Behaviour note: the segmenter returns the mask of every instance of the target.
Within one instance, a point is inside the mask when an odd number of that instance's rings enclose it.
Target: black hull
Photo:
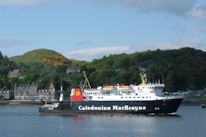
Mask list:
[[[92,115],[101,114],[147,114],[151,113],[158,114],[165,114],[172,113],[176,112],[178,108],[182,101],[182,99],[171,99],[169,100],[165,100],[145,101],[68,101],[60,102],[58,107],[57,108],[53,110],[49,110],[45,108],[40,107],[39,110],[39,114],[42,115],[71,115],[88,114]]]

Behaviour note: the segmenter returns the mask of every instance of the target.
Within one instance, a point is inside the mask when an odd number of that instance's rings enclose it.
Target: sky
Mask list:
[[[35,49],[44,48],[54,50],[64,55],[65,57],[73,59],[91,61],[96,58],[100,58],[111,54],[130,53],[139,52],[147,50],[166,49],[178,49],[182,47],[191,47],[205,51],[206,51],[206,0],[0,0],[0,52],[8,57],[25,54],[24,53]]]

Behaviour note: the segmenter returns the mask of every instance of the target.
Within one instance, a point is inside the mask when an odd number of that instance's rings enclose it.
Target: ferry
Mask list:
[[[39,115],[78,115],[87,114],[91,115],[102,114],[107,114],[111,115],[116,114],[167,114],[176,112],[184,97],[183,94],[177,93],[169,93],[163,92],[164,88],[165,88],[165,84],[159,82],[155,83],[151,83],[147,82],[146,74],[140,74],[141,79],[142,83],[138,85],[122,85],[118,84],[114,85],[108,85],[100,86],[96,88],[91,88],[90,84],[87,78],[84,72],[85,78],[84,88],[75,88],[71,89],[70,100],[64,100],[63,93],[61,91],[60,97],[58,103],[50,104],[45,104],[39,108]],[[60,90],[62,91],[62,86]]]

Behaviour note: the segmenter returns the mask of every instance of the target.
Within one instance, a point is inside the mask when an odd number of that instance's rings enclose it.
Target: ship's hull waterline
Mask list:
[[[105,114],[103,115],[110,114],[108,115],[127,114],[148,114],[152,113],[157,114],[162,114],[175,113],[177,110],[182,101],[182,98],[178,99],[159,100],[147,101],[66,101],[60,102],[58,107],[57,108],[53,110],[45,109],[41,107],[39,109],[39,114],[42,115],[84,115],[82,114],[88,115]]]

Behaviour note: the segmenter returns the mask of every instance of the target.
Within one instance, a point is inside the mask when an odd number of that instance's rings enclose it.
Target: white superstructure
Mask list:
[[[138,85],[128,85],[130,86],[124,85],[119,85],[119,84],[111,86],[101,86],[96,89],[91,89],[91,88],[83,90],[83,95],[85,99],[85,100],[96,101],[140,101],[159,100],[172,99],[179,98],[183,98],[183,95],[179,94],[173,95],[175,94],[166,95],[163,91],[165,87],[165,84],[155,83],[147,83],[146,74],[142,75],[143,74],[140,74],[142,81],[142,83]]]

